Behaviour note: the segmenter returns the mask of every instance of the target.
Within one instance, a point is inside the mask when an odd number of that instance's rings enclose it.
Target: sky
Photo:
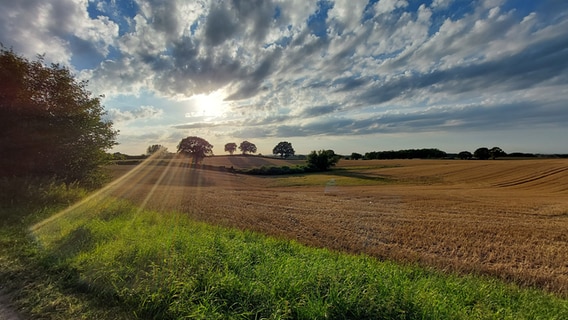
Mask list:
[[[46,62],[59,63],[69,68],[78,79],[89,81],[88,89],[95,95],[103,95],[106,117],[119,131],[118,144],[111,152],[143,154],[149,145],[160,144],[174,152],[181,138],[198,135],[212,143],[215,155],[224,154],[225,143],[249,141],[256,145],[259,153],[269,155],[279,141],[290,141],[298,154],[306,154],[313,150],[331,149],[340,154],[420,148],[437,148],[447,152],[474,151],[479,147],[500,146],[505,152],[568,153],[568,2],[564,0],[433,0],[429,1],[381,0],[310,1],[304,0],[234,0],[230,1],[140,0],[0,0],[0,43],[31,60],[43,53]]]

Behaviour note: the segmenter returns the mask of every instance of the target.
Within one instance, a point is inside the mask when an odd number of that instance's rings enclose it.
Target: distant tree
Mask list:
[[[467,151],[461,151],[458,155],[459,158],[463,160],[467,160],[472,159],[473,155],[471,152]]]
[[[153,145],[148,146],[146,153],[147,155],[151,155],[156,153],[158,152],[162,153],[166,153],[167,152],[167,148],[161,145],[157,144]]]
[[[116,152],[112,154],[111,153],[110,158],[113,160],[124,160],[126,159],[126,155],[123,154],[119,152]]]
[[[250,153],[256,153],[257,149],[256,145],[248,141],[243,141],[239,146],[239,148],[243,154]]]
[[[351,155],[351,159],[354,160],[358,160],[363,158],[363,155],[358,153],[352,153]]]
[[[225,144],[224,149],[225,152],[229,152],[231,156],[235,152],[237,148],[237,144],[233,142]]]
[[[284,141],[283,142],[279,142],[273,149],[273,154],[275,155],[279,154],[281,158],[287,158],[294,155],[295,154],[295,150],[293,148],[291,143]]]
[[[194,136],[190,136],[181,140],[177,147],[179,153],[187,155],[193,158],[194,163],[197,163],[201,161],[207,156],[213,155],[212,148],[214,147],[209,142],[202,138]]]
[[[499,147],[494,147],[490,149],[489,152],[492,159],[496,159],[498,157],[506,156],[507,154]]]
[[[473,154],[475,158],[482,160],[486,160],[490,158],[491,155],[489,149],[485,147],[481,147],[481,148],[476,149]]]
[[[335,154],[333,150],[321,150],[319,151],[313,151],[309,154],[307,159],[309,167],[318,170],[323,171],[328,170],[338,162],[340,158],[339,156]]]
[[[87,89],[87,81],[78,82],[68,69],[58,64],[46,66],[41,56],[35,61],[31,61],[18,55],[11,50],[0,47],[0,176],[22,176],[27,175],[55,177],[68,182],[77,181],[95,185],[103,182],[101,165],[110,160],[106,151],[116,144],[115,138],[119,132],[112,129],[112,121],[104,120],[106,112],[101,104],[100,97],[93,97]]]
[[[412,158],[430,159],[443,158],[447,156],[446,152],[440,150],[438,149],[426,148],[424,149],[411,149],[394,151],[381,151],[367,152],[364,157],[364,159],[414,159]]]

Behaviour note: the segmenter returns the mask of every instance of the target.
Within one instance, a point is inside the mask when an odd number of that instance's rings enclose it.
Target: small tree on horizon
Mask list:
[[[475,158],[482,160],[486,160],[490,158],[490,153],[489,149],[485,147],[481,147],[481,148],[476,149],[473,155],[474,155]]]
[[[507,154],[499,147],[494,147],[490,149],[489,148],[489,153],[491,157],[493,160],[497,158],[498,157],[506,156]]]
[[[187,155],[192,157],[194,163],[198,163],[202,161],[205,157],[214,155],[212,151],[213,146],[208,141],[202,138],[194,136],[190,136],[181,140],[177,147],[178,153]]]
[[[472,159],[473,155],[471,152],[467,151],[461,151],[458,155],[459,158],[463,160],[467,160]]]
[[[338,162],[341,156],[336,155],[333,150],[321,150],[319,151],[312,151],[308,156],[308,166],[312,168],[317,170],[324,171],[328,170]]]
[[[282,141],[277,144],[273,149],[273,154],[275,155],[279,154],[281,158],[287,158],[294,155],[295,154],[295,150],[293,149],[292,144],[286,141]]]
[[[354,160],[358,160],[363,158],[363,155],[362,154],[356,153],[355,152],[351,154],[351,159]]]
[[[246,140],[240,143],[239,148],[243,154],[244,155],[248,153],[254,153],[258,150],[257,149],[256,145]]]
[[[233,142],[225,144],[224,149],[225,152],[229,152],[231,156],[235,152],[237,148],[237,144]]]
[[[164,153],[168,152],[167,151],[167,148],[159,144],[149,145],[146,151],[147,156],[148,155],[151,155],[157,152]]]

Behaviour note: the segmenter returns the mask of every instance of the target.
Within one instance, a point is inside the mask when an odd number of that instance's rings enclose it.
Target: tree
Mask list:
[[[213,155],[212,148],[214,147],[209,142],[202,138],[194,136],[190,136],[181,140],[177,147],[178,153],[184,154],[192,157],[194,162],[197,163],[203,160],[207,156]]]
[[[242,141],[239,147],[243,154],[250,153],[254,153],[257,151],[257,147],[253,143],[246,141]]]
[[[287,158],[294,155],[295,154],[295,150],[293,148],[291,143],[284,141],[283,142],[279,142],[273,149],[273,154],[275,155],[279,153],[281,158]]]
[[[352,153],[351,155],[351,159],[354,160],[358,160],[363,158],[363,155],[358,153]]]
[[[83,183],[96,185],[103,182],[101,166],[109,160],[106,150],[117,144],[115,139],[119,131],[113,130],[111,121],[103,120],[105,113],[99,97],[93,97],[86,87],[88,82],[77,81],[68,69],[57,64],[46,66],[41,55],[34,62],[15,54],[13,51],[0,47],[0,147],[2,154],[0,161],[0,176],[21,176],[30,175],[55,177],[67,182],[78,181]]]
[[[458,154],[458,157],[463,160],[468,160],[472,158],[473,156],[473,154],[471,152],[467,151],[463,151]]]
[[[308,156],[308,166],[314,169],[323,171],[328,170],[333,166],[339,161],[340,157],[335,154],[333,150],[322,150],[318,151],[312,151]]]
[[[167,148],[162,146],[163,145],[156,144],[154,145],[152,145],[148,146],[146,153],[147,155],[151,155],[156,153],[158,152],[162,154],[167,152]]]
[[[229,152],[231,156],[235,152],[237,148],[237,144],[233,142],[225,144],[224,149],[225,152]]]
[[[485,147],[481,147],[474,151],[474,157],[481,160],[486,160],[490,158],[490,153],[489,149]]]
[[[494,147],[489,150],[489,153],[492,159],[496,159],[498,157],[506,156],[507,154],[499,147]]]

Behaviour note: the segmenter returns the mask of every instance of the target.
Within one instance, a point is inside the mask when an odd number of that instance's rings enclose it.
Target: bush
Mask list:
[[[333,150],[322,150],[318,151],[312,151],[308,156],[308,166],[314,170],[323,171],[329,170],[333,166],[340,160],[340,156],[336,155]]]
[[[0,146],[2,153],[0,160],[0,177],[23,176],[30,175],[46,177],[56,177],[67,182],[79,181],[90,183],[100,183],[102,172],[100,166],[110,160],[105,151],[116,144],[115,139],[117,132],[112,129],[112,122],[103,120],[105,113],[99,97],[93,98],[86,88],[86,82],[77,82],[68,69],[55,64],[48,67],[43,64],[42,58],[33,62],[17,55],[11,51],[0,48],[0,128]]]

